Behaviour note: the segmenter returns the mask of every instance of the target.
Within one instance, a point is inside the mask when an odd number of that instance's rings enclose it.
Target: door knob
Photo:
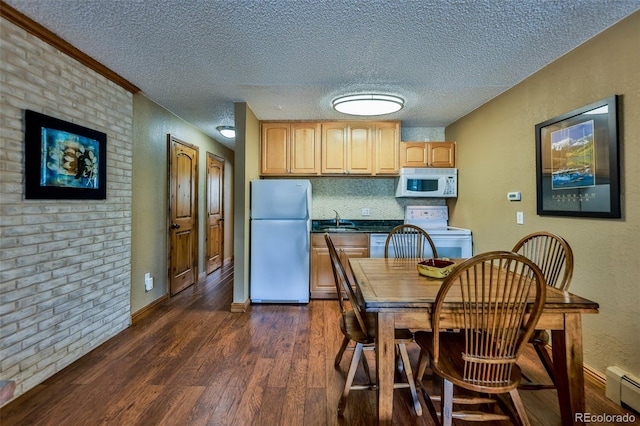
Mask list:
[[[180,227],[180,225],[176,223],[173,223],[171,226],[172,229],[179,229]]]

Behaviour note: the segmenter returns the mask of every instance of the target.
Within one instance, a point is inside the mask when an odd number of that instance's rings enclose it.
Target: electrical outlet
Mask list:
[[[362,208],[361,215],[364,216],[369,216],[370,214],[370,209],[368,208]]]
[[[524,223],[524,213],[522,212],[516,212],[516,223],[520,225],[523,225]]]
[[[151,277],[150,273],[146,273],[145,276],[145,291],[147,292],[153,289],[153,277]]]

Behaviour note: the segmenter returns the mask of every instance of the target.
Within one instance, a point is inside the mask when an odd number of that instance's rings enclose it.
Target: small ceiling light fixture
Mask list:
[[[404,100],[400,97],[392,95],[376,94],[357,94],[338,97],[332,101],[332,106],[337,111],[346,114],[364,116],[371,116],[389,114],[401,110],[404,106]]]
[[[223,137],[231,139],[236,137],[235,127],[231,126],[219,126],[215,128],[221,133]]]

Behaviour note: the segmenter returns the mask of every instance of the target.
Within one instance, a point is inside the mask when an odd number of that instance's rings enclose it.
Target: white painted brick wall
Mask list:
[[[17,385],[15,397],[40,383],[128,326],[130,321],[130,289],[132,162],[132,94],[2,18],[0,29],[0,306],[0,380],[15,380]],[[25,108],[107,133],[107,200],[24,200],[24,160],[23,117]]]

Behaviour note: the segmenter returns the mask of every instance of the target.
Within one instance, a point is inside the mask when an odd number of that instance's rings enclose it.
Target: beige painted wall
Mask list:
[[[640,12],[638,12],[553,63],[495,99],[446,128],[446,139],[458,141],[459,198],[450,202],[450,225],[470,227],[474,234],[474,253],[498,249],[509,249],[522,235],[539,230],[548,230],[564,236],[573,247],[575,258],[575,271],[570,291],[600,303],[600,314],[583,316],[584,362],[603,374],[607,366],[617,365],[636,375],[640,375],[640,289],[637,284],[640,274],[640,129]],[[623,218],[619,220],[536,216],[535,153],[535,124],[607,97],[614,94],[621,95],[619,126],[621,161]],[[510,202],[505,198],[508,191],[522,191],[522,202]],[[516,211],[524,211],[525,225],[515,225]]]
[[[206,198],[206,153],[210,152],[225,159],[224,206],[226,220],[224,224],[224,260],[230,260],[233,252],[233,186],[234,152],[142,95],[138,94],[133,97],[133,181],[132,224],[132,239],[131,312],[134,313],[168,293],[167,177],[167,133],[183,141],[199,147],[199,194],[199,248],[198,271],[201,279],[206,274],[204,259],[205,252]],[[144,288],[144,276],[148,271],[154,279],[154,288],[147,293]]]
[[[249,299],[249,261],[250,239],[250,181],[259,178],[259,142],[260,134],[259,121],[246,103],[238,102],[235,106],[236,148],[235,152],[237,166],[235,172],[235,186],[234,237],[235,241],[234,252],[234,285],[232,310],[239,312]]]

